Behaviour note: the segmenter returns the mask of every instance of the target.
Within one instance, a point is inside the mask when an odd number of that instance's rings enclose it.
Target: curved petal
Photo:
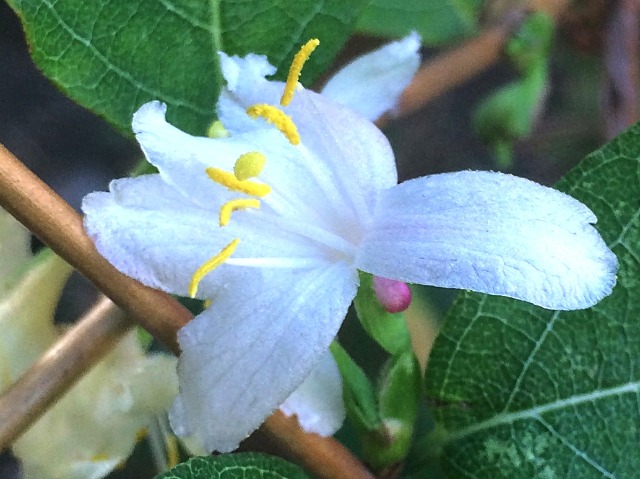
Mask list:
[[[219,117],[227,130],[233,134],[245,132],[263,128],[261,124],[251,119],[246,113],[246,107],[258,103],[278,104],[284,87],[284,83],[266,80],[266,76],[274,75],[276,68],[272,66],[264,55],[249,54],[244,57],[230,56],[223,52],[219,52],[222,72],[227,84],[221,93],[218,104],[218,111]]]
[[[309,161],[303,161],[300,150],[289,144],[275,128],[266,128],[226,138],[216,139],[195,137],[181,131],[165,120],[166,105],[158,102],[151,102],[142,106],[134,116],[133,127],[141,147],[150,163],[157,167],[164,180],[182,192],[193,204],[209,208],[218,208],[225,202],[243,195],[229,191],[209,178],[205,170],[212,166],[231,172],[238,156],[251,151],[258,151],[266,156],[267,164],[257,180],[271,185],[273,191],[262,200],[265,205],[284,216],[302,216],[329,229],[336,223],[336,212],[344,202],[342,192],[334,186],[330,171],[314,158]]]
[[[292,118],[301,136],[301,144],[297,149],[297,158],[312,174],[323,189],[326,197],[330,200],[339,192],[342,210],[351,205],[355,215],[348,221],[364,221],[371,212],[369,206],[375,204],[378,191],[396,185],[397,177],[394,157],[387,139],[369,120],[323,96],[307,90],[302,89],[296,92],[290,105],[282,109]],[[245,121],[245,109],[257,103],[278,104],[284,88],[284,83],[267,81],[261,76],[265,69],[263,57],[251,56],[243,58],[223,56],[222,58],[232,82],[231,86],[222,94],[219,103],[219,116],[224,125],[233,132],[245,132],[265,129],[273,131],[274,127],[261,120]]]
[[[323,269],[306,272],[286,271],[276,275],[253,275],[230,283],[211,308],[197,317],[178,333],[182,354],[179,359],[180,394],[171,411],[171,424],[178,435],[196,435],[208,451],[228,452],[236,448],[241,441],[261,424],[305,379],[326,352],[337,331],[357,288],[357,272],[342,262]]]
[[[296,415],[300,425],[305,431],[315,433],[325,437],[333,435],[341,426],[344,421],[346,414],[342,393],[342,380],[340,373],[331,353],[326,352],[311,373],[280,407],[281,411],[288,416]]]
[[[357,58],[352,62],[340,70],[330,79],[322,90],[322,94],[334,101],[349,108],[372,121],[376,120],[384,113],[394,108],[403,90],[409,85],[420,65],[420,56],[419,52],[421,40],[418,34],[414,32],[403,39],[386,45],[372,52]]]
[[[110,193],[102,192],[93,193],[84,198],[82,207],[85,214],[85,229],[96,245],[98,251],[123,273],[136,279],[149,286],[180,295],[186,295],[192,275],[206,261],[215,255],[234,238],[242,238],[234,257],[262,258],[266,257],[291,258],[301,262],[312,260],[323,264],[327,261],[322,255],[322,245],[285,229],[281,224],[267,221],[259,215],[244,211],[236,212],[233,221],[227,229],[218,227],[217,209],[194,206],[190,200],[170,185],[166,184],[159,175],[147,175],[141,177],[117,180],[110,183]],[[230,275],[235,275],[231,264],[223,264],[214,272],[206,276],[200,285],[198,297],[209,298],[214,296],[220,283],[224,284]]]
[[[227,190],[210,179],[205,170],[209,167],[215,167],[231,172],[235,162],[241,155],[253,151],[259,151],[270,157],[277,158],[282,156],[282,145],[285,145],[276,131],[267,130],[226,138],[210,138],[191,136],[168,123],[165,118],[166,105],[157,101],[153,101],[143,105],[134,115],[132,125],[133,130],[148,161],[157,168],[166,182],[174,186],[195,203],[201,205],[221,204],[232,196]]]
[[[610,293],[615,281],[617,260],[592,225],[597,219],[586,206],[567,195],[527,180],[504,174],[468,171],[427,177],[406,182],[387,191],[382,195],[375,220],[363,241],[356,264],[359,269],[384,277],[415,283],[455,288],[461,288],[518,298],[549,309],[578,309],[591,306]]]

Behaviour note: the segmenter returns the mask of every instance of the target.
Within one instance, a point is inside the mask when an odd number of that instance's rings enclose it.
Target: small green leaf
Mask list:
[[[640,467],[638,448],[640,441],[640,320],[640,136],[640,126],[636,125],[588,157],[559,183],[558,187],[589,206],[598,218],[598,229],[619,260],[618,284],[611,295],[590,309],[567,312],[550,311],[507,298],[465,293],[453,307],[430,357],[426,380],[427,391],[433,401],[438,428],[431,441],[448,478],[477,478],[480,470],[482,477],[537,478],[635,478]]]
[[[308,479],[307,475],[298,467],[280,458],[256,453],[240,453],[201,457],[194,457],[170,470],[155,477],[155,479]]]
[[[499,168],[508,169],[512,164],[512,146],[515,141],[529,135],[536,119],[547,96],[548,86],[548,68],[546,63],[540,63],[535,68],[531,68],[525,77],[501,88],[482,101],[474,113],[473,126],[476,133],[495,154]]]
[[[439,45],[457,38],[470,35],[476,32],[479,9],[482,3],[478,0],[432,0],[428,2],[421,0],[400,0],[393,2],[385,0],[371,0],[370,4],[358,21],[357,30],[371,34],[394,37],[403,36],[413,30],[421,34],[424,45]]]
[[[549,51],[552,45],[554,26],[553,20],[547,15],[539,11],[528,16],[518,30],[508,42],[505,50],[510,60],[521,73],[525,74],[529,69],[534,68],[538,65],[547,63],[548,59]]]
[[[375,394],[371,383],[364,372],[353,360],[340,344],[335,341],[330,345],[330,350],[337,364],[343,380],[343,397],[348,418],[353,424],[359,433],[363,434],[372,431],[377,431],[381,426],[381,419],[379,413]]]
[[[373,287],[373,276],[367,273],[360,272],[360,285],[354,303],[355,309],[358,317],[365,331],[388,352],[393,355],[398,354],[406,350],[411,343],[409,332],[404,317],[403,313],[389,313],[385,311],[379,302],[375,294]]]

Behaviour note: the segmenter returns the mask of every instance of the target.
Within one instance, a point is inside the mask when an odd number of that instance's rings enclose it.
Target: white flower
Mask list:
[[[551,309],[587,308],[609,294],[615,281],[616,259],[592,226],[596,219],[588,208],[565,194],[506,174],[469,171],[425,177],[398,184],[393,154],[385,136],[367,119],[321,95],[298,88],[290,104],[282,109],[292,120],[285,119],[274,109],[283,94],[284,84],[264,79],[275,71],[263,56],[221,57],[227,86],[219,101],[219,117],[231,135],[227,138],[195,138],[165,122],[165,106],[157,102],[145,104],[134,116],[133,127],[144,153],[161,174],[111,182],[109,193],[93,193],[84,200],[85,226],[100,252],[120,270],[150,286],[181,295],[193,294],[214,303],[179,332],[182,354],[179,360],[180,393],[172,412],[172,425],[178,434],[198,434],[208,450],[231,451],[306,379],[328,349],[357,291],[358,269],[393,280],[472,290],[514,297]],[[367,115],[384,110],[382,88],[369,88],[371,108],[356,107]],[[279,128],[248,115],[267,117]],[[362,104],[368,96],[355,95]]]

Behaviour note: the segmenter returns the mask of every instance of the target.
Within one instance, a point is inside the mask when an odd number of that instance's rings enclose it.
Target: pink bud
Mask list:
[[[396,313],[401,312],[407,309],[411,303],[412,295],[410,288],[406,283],[377,276],[373,276],[373,288],[378,300],[386,311],[390,313]]]

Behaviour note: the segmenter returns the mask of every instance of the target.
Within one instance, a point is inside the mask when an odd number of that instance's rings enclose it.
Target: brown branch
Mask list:
[[[118,271],[96,251],[93,243],[84,231],[82,219],[78,213],[0,144],[0,204],[54,251],[85,276],[118,305],[134,320],[175,353],[179,352],[176,337],[177,330],[188,322],[192,316],[190,312],[167,294],[147,287]]]
[[[14,157],[10,152],[0,145],[0,205],[25,225],[54,251],[84,274],[132,319],[146,329],[175,353],[179,353],[176,337],[177,330],[191,319],[191,314],[169,295],[147,287],[119,272],[98,253],[82,227],[82,218],[61,198]],[[128,326],[124,318],[105,300],[58,343],[11,388],[0,399],[0,450],[4,449],[16,438],[59,397],[102,355],[106,353]],[[371,474],[350,452],[335,440],[303,432],[294,420],[286,420],[277,413],[260,428],[260,433],[270,438],[283,451],[282,455],[300,464],[319,479],[372,479]],[[54,373],[59,367],[63,371]]]
[[[7,447],[43,413],[59,397],[67,391],[89,368],[95,364],[131,329],[132,323],[126,320],[122,311],[106,297],[102,297],[94,307],[30,368],[4,395],[0,396],[0,450]]]

